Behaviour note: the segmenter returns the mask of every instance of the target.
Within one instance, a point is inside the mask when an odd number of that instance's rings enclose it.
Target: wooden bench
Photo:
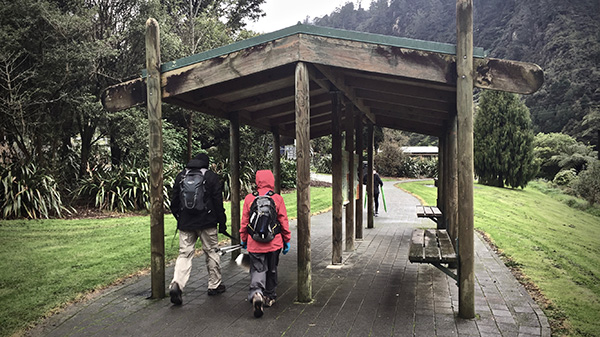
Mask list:
[[[458,257],[448,233],[445,229],[416,229],[413,231],[409,250],[409,261],[412,263],[430,263],[454,279],[458,282],[458,276],[441,264],[450,264],[455,265],[458,261]]]
[[[428,218],[432,220],[438,224],[438,229],[442,223],[443,214],[439,208],[435,206],[429,206],[417,205],[416,208],[417,217],[422,218]]]

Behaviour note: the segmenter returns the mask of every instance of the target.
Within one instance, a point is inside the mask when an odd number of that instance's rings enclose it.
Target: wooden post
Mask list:
[[[475,318],[474,291],[474,240],[473,181],[474,177],[473,158],[473,25],[473,5],[472,0],[457,0],[457,56],[457,77],[458,147],[458,198],[460,202],[458,206],[459,242],[459,316],[466,319]]]
[[[231,226],[232,244],[239,244],[240,240],[240,234],[239,234],[241,218],[240,199],[241,186],[240,181],[240,130],[239,113],[233,111],[230,115],[230,169],[231,179],[230,184],[231,198]],[[239,254],[239,249],[231,253],[231,259],[235,260]]]
[[[445,190],[446,176],[446,158],[447,160],[446,151],[446,147],[445,134],[438,138],[438,167],[437,190],[437,202],[436,204],[441,211],[445,213],[446,188]],[[443,218],[438,219],[437,228],[440,229],[446,228],[445,223]]]
[[[151,213],[150,223],[151,237],[151,298],[158,299],[165,297],[164,223],[163,176],[162,115],[161,105],[162,101],[160,71],[160,40],[159,25],[155,19],[149,18],[146,23],[146,35],[145,39],[146,49],[146,67],[148,72],[147,81],[147,108],[149,123],[149,152],[150,174],[150,191]]]
[[[272,132],[273,136],[273,172],[275,180],[274,192],[278,194],[282,193],[281,192],[281,165],[280,142],[280,137],[278,129],[273,128]]]
[[[354,152],[354,107],[351,101],[347,101],[345,107],[346,105],[345,144],[345,149],[348,154],[348,176],[346,177],[348,189],[348,203],[346,207],[345,230],[346,228],[345,239],[345,251],[354,251],[354,207],[355,203],[354,198],[355,191],[354,184],[355,171]]]
[[[366,189],[367,193],[367,228],[374,228],[374,178],[373,171],[374,167],[373,163],[374,141],[374,127],[373,123],[369,121],[367,124],[367,143],[368,141],[367,150],[367,185]]]
[[[298,301],[305,303],[312,301],[312,290],[311,253],[310,230],[311,223],[310,212],[310,123],[309,78],[307,66],[304,62],[300,62],[296,65],[295,76],[295,102],[296,136],[297,176],[297,217],[298,277]]]
[[[342,217],[343,205],[342,182],[342,156],[341,112],[340,92],[336,91],[331,93],[332,109],[332,264],[342,264],[342,235],[343,228]]]
[[[363,240],[363,202],[364,198],[363,191],[363,178],[364,174],[363,163],[363,120],[362,112],[358,109],[355,121],[356,145],[356,153],[358,157],[358,188],[358,196],[356,202],[355,212],[356,214],[355,218],[356,222],[355,228],[356,230],[355,235],[356,239]]]
[[[447,187],[448,197],[447,210],[444,214],[446,218],[446,222],[449,234],[454,244],[456,239],[458,236],[458,182],[457,159],[457,118],[456,111],[452,111],[448,126],[447,157],[447,167],[448,176]]]

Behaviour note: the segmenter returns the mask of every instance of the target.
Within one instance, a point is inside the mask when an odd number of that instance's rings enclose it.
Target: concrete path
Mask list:
[[[272,308],[265,308],[265,315],[258,320],[253,317],[251,306],[246,300],[250,277],[224,255],[222,270],[227,292],[217,296],[206,296],[207,274],[203,257],[195,257],[191,280],[184,290],[182,307],[172,306],[169,299],[150,300],[150,275],[138,277],[118,286],[112,287],[93,299],[71,306],[29,332],[31,336],[313,336],[551,336],[547,318],[500,260],[477,235],[475,240],[476,260],[476,319],[467,320],[458,318],[458,290],[454,280],[429,264],[411,264],[408,260],[408,248],[412,230],[418,227],[435,227],[430,220],[417,218],[415,210],[418,200],[394,187],[392,182],[384,182],[388,212],[380,211],[380,216],[375,219],[375,229],[364,229],[364,239],[357,242],[355,251],[343,253],[343,266],[331,266],[331,212],[312,217],[311,235],[313,304],[300,304],[295,302],[297,292],[296,237],[292,238],[290,253],[280,258],[278,300]],[[167,270],[167,285],[171,280],[173,269],[171,265]],[[297,224],[293,220],[291,227],[294,236]]]

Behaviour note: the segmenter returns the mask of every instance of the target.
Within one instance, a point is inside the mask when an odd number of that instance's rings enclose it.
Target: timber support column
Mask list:
[[[342,175],[342,140],[341,117],[341,95],[339,91],[331,91],[332,115],[332,265],[342,264],[342,245],[343,223],[342,219],[343,205],[342,179],[345,179]]]
[[[473,192],[474,167],[473,160],[473,26],[473,5],[472,0],[457,0],[457,46],[456,50],[457,68],[457,77],[458,151],[458,198],[459,202],[458,209],[458,222],[459,228],[458,235],[459,257],[459,316],[466,319],[475,318],[474,291],[474,225]]]
[[[374,148],[374,125],[370,120],[367,124],[367,144],[367,173],[366,171],[367,178],[367,183],[366,187],[367,195],[367,228],[374,228],[374,176],[373,172],[374,168],[374,154],[373,156]]]
[[[311,226],[310,209],[310,105],[309,84],[310,80],[306,63],[300,62],[296,65],[295,76],[295,103],[296,137],[297,177],[297,245],[298,253],[297,257],[298,261],[298,301],[302,303],[312,302],[312,284],[310,228]]]
[[[447,209],[444,213],[446,223],[449,235],[456,247],[455,241],[458,236],[458,182],[457,159],[457,120],[456,111],[452,111],[448,124],[447,143],[447,170],[448,174],[447,179],[447,192],[448,196],[447,205]]]
[[[239,234],[241,218],[240,201],[240,194],[241,190],[240,177],[240,130],[239,113],[234,112],[230,114],[230,172],[231,176],[230,189],[231,193],[230,197],[231,201],[231,226],[232,244],[240,244],[240,234]],[[231,259],[235,260],[241,251],[237,250],[231,253]]]
[[[348,154],[348,169],[347,184],[348,188],[347,193],[348,203],[346,207],[345,227],[346,231],[345,236],[345,251],[354,251],[354,210],[355,202],[354,195],[356,191],[354,186],[356,167],[355,169],[354,152],[354,105],[348,100],[346,104],[345,145],[345,149]]]
[[[273,128],[272,132],[273,138],[273,172],[275,181],[274,192],[280,195],[281,191],[281,161],[280,146],[281,142],[280,141],[280,137],[278,129]]]
[[[356,231],[355,235],[356,239],[363,240],[363,202],[364,198],[363,191],[363,178],[364,174],[363,163],[363,120],[362,112],[358,109],[355,121],[356,145],[356,153],[358,157],[358,182],[357,191],[358,195],[357,197],[355,211],[356,226],[355,227]]]
[[[160,70],[160,44],[159,25],[155,19],[149,18],[146,23],[146,31],[145,42],[146,46],[147,90],[147,108],[149,124],[149,144],[150,186],[151,217],[150,221],[151,237],[151,298],[158,299],[165,297],[165,265],[164,232],[163,168],[162,115],[161,107],[162,101]]]

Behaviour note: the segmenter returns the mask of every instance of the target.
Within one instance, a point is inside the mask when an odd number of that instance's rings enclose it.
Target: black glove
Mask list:
[[[223,233],[222,234],[226,233],[227,229],[226,223],[220,223],[219,226],[219,233]]]

